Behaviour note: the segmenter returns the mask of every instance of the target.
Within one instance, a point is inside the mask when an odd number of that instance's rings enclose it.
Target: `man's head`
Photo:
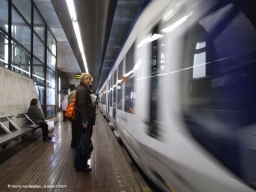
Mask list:
[[[30,105],[34,106],[38,106],[38,100],[39,99],[33,98],[30,103]]]

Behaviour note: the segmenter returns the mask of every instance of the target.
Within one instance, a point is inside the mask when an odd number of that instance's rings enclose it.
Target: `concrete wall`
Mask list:
[[[11,119],[20,127],[26,126],[26,122],[25,118],[17,118],[16,115],[20,113],[24,113],[27,112],[30,102],[32,98],[38,98],[36,90],[34,85],[33,80],[30,79],[14,72],[9,70],[2,67],[0,67],[0,90],[1,88],[0,95],[0,116],[10,115],[14,115],[16,116]],[[8,122],[4,122],[5,125],[8,126]],[[5,119],[0,119],[0,120],[4,120]]]

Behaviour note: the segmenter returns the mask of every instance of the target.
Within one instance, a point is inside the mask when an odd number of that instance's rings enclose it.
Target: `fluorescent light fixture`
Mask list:
[[[60,86],[61,84],[61,80],[59,76],[59,92],[61,90]]]
[[[59,99],[58,98],[59,101],[59,109],[61,105],[60,104],[61,103],[60,100],[60,93],[58,94],[59,96],[58,95]]]
[[[5,39],[5,43],[4,47],[5,51],[5,56],[4,57],[7,64],[9,63],[7,63],[8,59],[8,41],[9,40]]]
[[[186,21],[187,21],[188,17],[189,17],[194,14],[192,13],[194,12],[191,12],[187,15],[186,15],[173,24],[168,27],[165,28],[161,31],[167,33],[168,33],[172,31],[182,24]]]
[[[85,55],[83,46],[82,42],[81,35],[78,22],[77,23],[77,18],[75,9],[73,0],[66,0],[66,1],[68,8],[69,12],[72,22],[78,44],[82,58],[86,72],[86,73],[90,73],[89,72],[87,64]]]
[[[77,20],[76,13],[74,5],[73,0],[66,0],[69,12],[70,16],[72,20]]]

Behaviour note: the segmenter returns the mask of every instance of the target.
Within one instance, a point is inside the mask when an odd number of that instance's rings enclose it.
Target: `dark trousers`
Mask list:
[[[48,124],[47,123],[43,121],[44,122],[39,123],[40,127],[42,127],[43,138],[46,138],[44,139],[48,138]]]
[[[79,147],[78,149],[80,138],[82,133],[84,128],[83,128],[81,119],[80,115],[76,115],[77,129],[78,127],[77,132],[77,145],[76,152],[75,156],[74,165],[76,169],[85,169],[87,166],[88,157],[86,156],[82,156],[80,152],[79,151]],[[88,118],[88,122],[87,129],[91,126],[91,118]],[[89,130],[90,132],[90,129]]]
[[[71,147],[76,147],[77,145],[77,138],[78,126],[76,122],[71,122],[72,126],[72,136]]]
[[[92,117],[88,117],[88,122],[87,129],[89,130],[90,136],[91,137],[92,137],[93,131],[93,118]]]
[[[63,111],[63,121],[66,121],[67,120],[65,115],[65,111]]]

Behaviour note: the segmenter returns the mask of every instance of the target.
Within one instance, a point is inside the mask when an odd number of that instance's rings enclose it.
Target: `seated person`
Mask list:
[[[52,138],[48,136],[48,125],[44,115],[40,109],[38,107],[39,103],[38,99],[35,99],[35,98],[31,100],[30,106],[27,113],[28,115],[34,123],[40,125],[41,128],[42,126],[43,137],[43,141],[50,142]]]
[[[129,113],[133,113],[133,109],[132,111],[133,105],[132,100],[128,97],[130,96],[126,96],[125,99],[125,111]]]

